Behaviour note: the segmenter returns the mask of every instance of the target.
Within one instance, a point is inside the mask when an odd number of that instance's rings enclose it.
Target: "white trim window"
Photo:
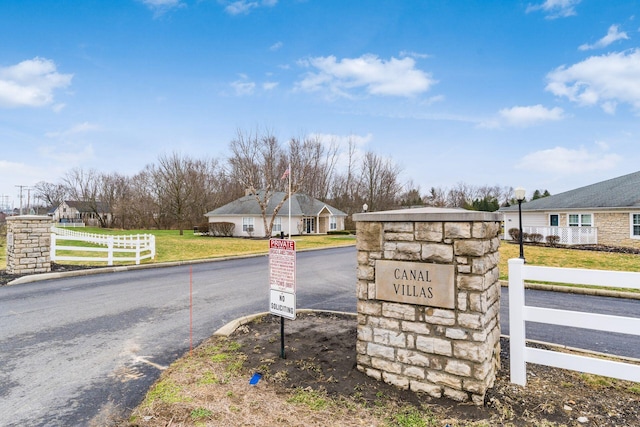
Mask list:
[[[592,218],[592,214],[568,214],[568,227],[590,227],[593,225]]]
[[[282,218],[280,217],[276,217],[274,220],[273,226],[272,228],[272,232],[276,232],[279,233],[283,231],[282,228]]]
[[[254,230],[254,218],[252,217],[243,217],[243,224],[242,228],[243,232],[253,232]]]
[[[329,219],[329,229],[333,231],[336,230],[337,230],[337,219],[336,217],[332,215]]]
[[[630,216],[630,226],[631,238],[640,239],[640,213],[631,213]]]

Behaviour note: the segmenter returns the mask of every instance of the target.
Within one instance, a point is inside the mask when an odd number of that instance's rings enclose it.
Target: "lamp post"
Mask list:
[[[524,260],[523,239],[522,211],[521,206],[522,202],[524,201],[526,192],[524,188],[520,187],[515,189],[515,197],[518,203],[519,219],[519,236],[520,258]]]

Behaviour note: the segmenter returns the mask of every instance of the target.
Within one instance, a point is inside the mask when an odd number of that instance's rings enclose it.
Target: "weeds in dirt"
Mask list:
[[[296,344],[297,352],[290,351],[287,359],[279,358],[279,345],[269,345],[269,339],[279,326],[264,318],[228,338],[212,338],[166,370],[124,427],[211,426],[254,426],[297,425],[324,427],[342,426],[413,427],[486,427],[501,426],[572,427],[580,425],[616,426],[636,425],[640,415],[639,384],[533,365],[527,369],[532,376],[526,388],[509,384],[507,371],[500,371],[483,407],[438,399],[402,390],[371,379],[355,369],[355,326],[352,318],[308,316],[295,321],[297,330],[288,331],[288,339]],[[264,375],[256,385],[250,385],[248,381],[257,371]],[[589,420],[589,424],[577,423],[579,417]],[[510,366],[506,358],[502,363],[503,368]],[[503,343],[501,348],[508,349],[508,343]]]

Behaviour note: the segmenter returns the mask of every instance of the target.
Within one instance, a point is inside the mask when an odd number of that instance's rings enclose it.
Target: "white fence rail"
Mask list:
[[[543,240],[544,242],[547,236],[558,236],[559,240],[558,243],[565,245],[588,244],[598,244],[598,235],[596,227],[571,227],[549,226],[523,226],[523,233],[533,234],[534,233],[543,235]]]
[[[52,262],[61,261],[74,261],[105,262],[110,266],[116,261],[134,261],[137,266],[142,260],[155,258],[155,236],[150,234],[124,235],[110,235],[80,232],[63,228],[51,227],[51,250],[50,254]],[[98,252],[98,256],[79,256],[57,255],[57,251]],[[58,241],[77,241],[90,243],[97,246],[78,246],[58,245]],[[115,254],[133,254],[130,256],[115,256]]]
[[[524,265],[524,259],[509,259],[509,302],[510,354],[511,383],[526,385],[526,362],[550,366],[632,381],[640,382],[640,366],[632,364],[576,355],[571,355],[554,351],[526,347],[525,322],[527,321],[635,335],[640,335],[640,318],[634,318],[525,306],[524,287],[525,280],[622,288],[633,289],[640,289],[640,273],[532,266]]]
[[[83,228],[86,226],[84,222],[61,222],[57,223],[58,228],[59,227],[82,228]]]

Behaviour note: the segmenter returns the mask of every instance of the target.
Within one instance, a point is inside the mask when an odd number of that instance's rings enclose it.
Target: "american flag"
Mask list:
[[[290,172],[290,168],[287,168],[283,174],[281,178],[281,180],[285,179],[288,175],[289,177]]]

